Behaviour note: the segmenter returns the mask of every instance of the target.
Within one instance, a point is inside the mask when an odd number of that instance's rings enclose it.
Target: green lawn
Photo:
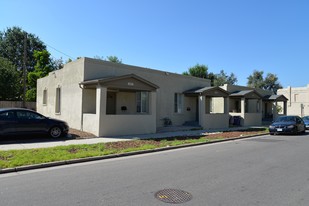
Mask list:
[[[163,139],[147,140],[137,140],[116,142],[106,143],[101,143],[89,145],[81,145],[61,146],[49,148],[32,149],[22,150],[18,150],[0,151],[0,169],[9,168],[13,168],[21,166],[60,161],[90,157],[101,156],[113,154],[117,154],[135,151],[146,150],[158,148],[188,144],[215,141],[226,138],[228,137],[218,134],[217,135],[190,137],[179,137]],[[256,133],[267,132],[266,130],[253,132]],[[240,136],[239,134],[236,135]]]

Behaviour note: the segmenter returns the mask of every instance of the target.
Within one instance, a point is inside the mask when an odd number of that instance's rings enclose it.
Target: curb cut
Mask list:
[[[0,174],[19,172],[29,170],[39,169],[51,167],[60,166],[79,163],[94,161],[100,160],[117,158],[131,156],[142,154],[152,153],[171,150],[190,147],[198,146],[223,142],[250,138],[253,137],[261,136],[269,134],[270,133],[260,133],[262,134],[257,134],[253,135],[243,136],[218,140],[206,142],[196,143],[187,144],[175,146],[171,146],[153,149],[137,151],[130,152],[118,154],[114,154],[102,156],[89,157],[78,159],[74,159],[61,161],[57,161],[48,163],[44,163],[32,165],[22,166],[14,168],[9,168],[1,169],[0,167]]]

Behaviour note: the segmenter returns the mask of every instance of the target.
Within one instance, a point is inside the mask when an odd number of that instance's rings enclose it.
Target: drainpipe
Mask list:
[[[84,89],[82,85],[80,84],[82,83],[79,83],[79,87],[82,89],[82,93],[81,108],[81,121],[80,128],[82,132],[83,130],[83,95]]]

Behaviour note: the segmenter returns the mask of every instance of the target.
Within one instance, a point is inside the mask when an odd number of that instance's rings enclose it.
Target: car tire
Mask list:
[[[270,135],[274,135],[274,133],[269,133]]]
[[[62,136],[63,134],[62,130],[59,126],[56,126],[52,127],[49,131],[49,136],[53,138],[58,138]]]

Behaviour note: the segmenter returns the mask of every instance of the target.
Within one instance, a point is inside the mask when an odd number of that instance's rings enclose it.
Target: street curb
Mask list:
[[[51,167],[60,166],[79,163],[94,161],[108,159],[124,157],[142,154],[152,153],[164,151],[177,149],[191,147],[209,144],[219,143],[222,142],[231,141],[249,138],[254,137],[261,136],[269,134],[270,133],[260,133],[262,134],[257,134],[253,135],[243,136],[232,138],[218,140],[206,142],[187,144],[175,146],[172,146],[160,148],[145,150],[130,152],[118,154],[114,154],[102,156],[89,157],[85,158],[75,159],[70,160],[58,161],[48,163],[44,163],[32,165],[22,166],[14,168],[9,168],[1,169],[0,167],[0,174],[19,172],[29,170],[39,169]]]

